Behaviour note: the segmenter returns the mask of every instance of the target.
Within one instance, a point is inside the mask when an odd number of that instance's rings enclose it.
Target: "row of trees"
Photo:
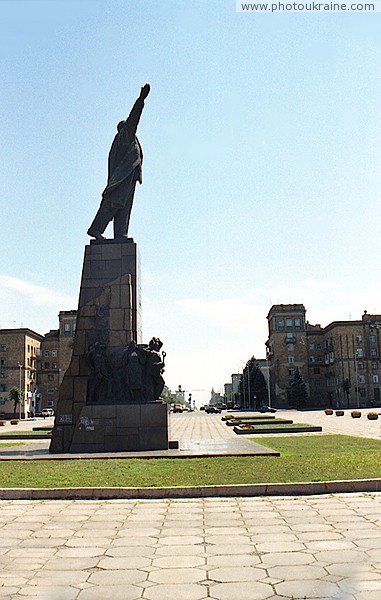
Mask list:
[[[268,404],[268,390],[265,378],[255,357],[253,356],[247,362],[240,380],[239,387],[239,395],[241,407],[255,409]],[[308,397],[306,385],[302,377],[298,368],[296,368],[291,386],[289,392],[289,404],[297,408],[302,408],[306,406]]]

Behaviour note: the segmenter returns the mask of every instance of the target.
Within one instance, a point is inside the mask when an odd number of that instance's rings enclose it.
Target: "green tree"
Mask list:
[[[241,406],[248,408],[258,408],[263,405],[267,404],[268,395],[266,381],[257,361],[253,355],[247,362],[240,380],[239,387],[239,393],[241,400]]]
[[[298,368],[296,368],[293,381],[292,382],[289,394],[289,399],[290,405],[294,406],[297,408],[303,408],[306,406],[308,397],[306,385],[300,372]]]
[[[16,416],[16,412],[18,405],[20,405],[22,397],[23,397],[23,393],[19,388],[14,386],[9,391],[9,398],[14,404],[13,410],[14,414],[14,418]]]
[[[342,385],[342,389],[347,399],[347,406],[349,409],[350,405],[350,397],[351,383],[349,379],[350,378],[347,378],[343,380]]]

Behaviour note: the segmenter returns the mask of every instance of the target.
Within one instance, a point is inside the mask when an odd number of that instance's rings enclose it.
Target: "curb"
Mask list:
[[[71,499],[96,500],[119,499],[151,499],[174,498],[227,497],[284,496],[315,495],[338,493],[371,492],[381,492],[381,479],[366,479],[360,480],[314,482],[298,483],[282,483],[234,485],[171,487],[155,488],[151,487],[141,488],[6,488],[0,488],[0,500],[33,500],[54,499],[58,500]]]

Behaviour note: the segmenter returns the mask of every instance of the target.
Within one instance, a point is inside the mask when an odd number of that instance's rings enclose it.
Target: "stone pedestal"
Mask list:
[[[138,404],[118,404],[119,398],[115,398],[115,405],[107,401],[107,406],[102,406],[102,398],[97,398],[96,405],[89,400],[88,387],[91,365],[89,359],[89,350],[97,344],[111,354],[123,353],[131,341],[141,342],[141,313],[139,263],[137,247],[133,240],[127,238],[121,242],[113,240],[93,241],[86,247],[82,274],[76,330],[71,361],[60,388],[55,421],[50,448],[50,452],[95,452],[158,449],[168,448],[167,409],[161,402],[142,402]]]
[[[163,403],[156,402],[132,405],[84,406],[78,419],[73,436],[70,451],[75,453],[94,452],[118,452],[168,449],[167,405]]]

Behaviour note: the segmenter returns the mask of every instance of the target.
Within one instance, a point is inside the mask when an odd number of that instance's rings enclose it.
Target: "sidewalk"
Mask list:
[[[52,501],[0,501],[0,597],[4,600],[34,598],[53,600],[237,600],[306,598],[348,600],[379,600],[381,593],[381,494],[341,494],[328,496],[178,500]]]

